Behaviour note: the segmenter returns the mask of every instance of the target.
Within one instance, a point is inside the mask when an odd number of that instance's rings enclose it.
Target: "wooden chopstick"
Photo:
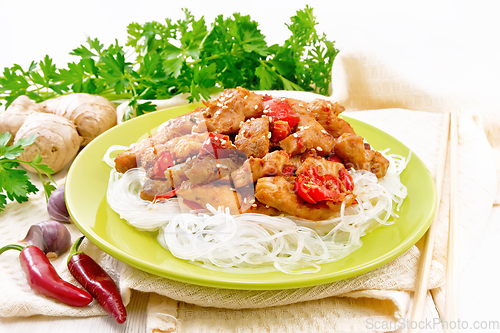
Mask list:
[[[416,282],[415,290],[410,318],[410,323],[422,321],[425,303],[425,299],[428,291],[428,285],[435,237],[437,229],[437,221],[439,213],[440,204],[442,191],[442,187],[447,156],[448,141],[450,128],[450,113],[447,113],[444,119],[444,123],[442,127],[441,138],[439,150],[439,157],[435,179],[438,200],[434,219],[424,237],[424,243],[420,260],[419,269]],[[409,325],[408,333],[415,333],[419,332],[419,325]]]
[[[457,245],[458,237],[458,227],[456,223],[457,213],[458,174],[458,121],[456,113],[451,114],[450,143],[450,212],[447,257],[446,276],[446,286],[444,320],[448,323],[457,323],[458,317],[458,281],[457,277],[458,269],[458,249]],[[450,328],[454,325],[444,325],[444,332],[457,331]]]

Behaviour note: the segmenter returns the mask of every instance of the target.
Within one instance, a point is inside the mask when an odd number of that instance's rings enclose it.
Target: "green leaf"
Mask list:
[[[96,56],[99,54],[96,54],[89,50],[86,46],[82,45],[81,46],[75,49],[71,52],[70,51],[70,55],[73,55],[78,56],[84,59],[91,58]]]
[[[7,198],[4,194],[0,193],[0,212],[4,209],[6,204],[7,204]]]
[[[267,66],[263,65],[260,65],[256,70],[256,75],[260,78],[259,87],[262,90],[271,90],[276,80],[275,79],[272,72],[269,71]]]
[[[2,148],[5,148],[12,137],[10,132],[5,132],[0,134],[0,156],[4,155],[3,154]]]

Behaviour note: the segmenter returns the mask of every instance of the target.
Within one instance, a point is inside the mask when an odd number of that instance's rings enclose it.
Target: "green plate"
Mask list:
[[[101,158],[111,145],[129,145],[153,133],[160,124],[167,120],[192,110],[196,105],[186,105],[144,115],[110,129],[93,141],[81,151],[70,168],[67,176],[65,189],[67,206],[74,222],[85,236],[101,249],[116,258],[134,267],[152,274],[188,283],[221,288],[240,289],[257,289],[264,290],[294,288],[318,285],[359,275],[382,265],[402,254],[419,240],[429,227],[436,210],[437,196],[432,176],[422,161],[414,154],[401,176],[402,181],[408,189],[408,195],[403,204],[397,221],[394,225],[380,227],[362,238],[363,246],[351,254],[336,262],[322,265],[319,272],[310,274],[290,275],[280,272],[253,274],[239,274],[209,270],[172,256],[170,252],[161,247],[156,239],[157,232],[146,232],[137,230],[119,217],[106,203],[106,193],[110,168]],[[390,152],[407,156],[410,150],[393,137],[363,122],[345,117],[351,124],[357,133],[364,137],[376,150],[390,148]]]

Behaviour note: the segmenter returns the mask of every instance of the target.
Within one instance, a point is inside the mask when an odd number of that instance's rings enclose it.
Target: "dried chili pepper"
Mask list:
[[[85,236],[83,236],[74,243],[70,251],[67,264],[70,272],[81,285],[94,297],[104,310],[120,324],[125,322],[127,314],[119,292],[115,283],[109,275],[88,255],[82,252],[78,252],[78,248]]]
[[[63,280],[58,274],[54,267],[50,262],[43,251],[35,246],[30,246],[24,247],[20,245],[12,244],[4,246],[0,250],[0,254],[10,249],[14,249],[20,251],[20,264],[26,276],[29,286],[35,291],[47,296],[58,300],[70,306],[82,307],[87,305],[92,302],[93,298],[89,293]]]

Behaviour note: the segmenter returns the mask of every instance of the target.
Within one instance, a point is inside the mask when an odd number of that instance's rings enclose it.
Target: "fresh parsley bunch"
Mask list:
[[[11,137],[10,132],[0,134],[0,213],[4,209],[7,202],[7,198],[12,201],[16,201],[20,203],[28,201],[29,194],[38,192],[38,188],[32,184],[26,171],[18,168],[21,163],[28,165],[35,169],[39,176],[45,192],[47,201],[51,193],[55,188],[50,181],[55,182],[50,175],[54,172],[52,169],[46,165],[41,163],[42,159],[39,154],[32,161],[22,161],[16,158],[24,152],[24,147],[28,146],[34,143],[36,136],[32,136],[18,140],[17,143],[9,146],[7,144]],[[46,182],[42,176],[45,175],[51,180]]]
[[[316,29],[317,23],[311,7],[307,6],[303,10],[299,10],[287,26],[292,35],[281,45],[268,45],[256,22],[249,17],[236,13],[226,18],[219,15],[209,29],[203,17],[197,19],[185,8],[185,17],[175,22],[167,18],[165,23],[149,22],[144,24],[132,23],[128,26],[128,40],[124,47],[116,42],[106,47],[97,39],[88,38],[85,45],[79,46],[70,53],[79,59],[75,62],[69,63],[66,68],[57,68],[48,55],[39,63],[32,62],[26,70],[17,64],[10,68],[6,68],[0,78],[0,96],[9,104],[20,95],[25,95],[38,102],[64,93],[81,92],[101,95],[111,100],[129,100],[129,113],[125,114],[126,121],[133,113],[137,115],[156,110],[152,102],[140,103],[141,100],[167,99],[179,94],[188,93],[190,101],[208,99],[212,93],[239,86],[252,90],[303,90],[328,95],[333,61],[338,52],[334,45],[324,34],[319,34]]]

